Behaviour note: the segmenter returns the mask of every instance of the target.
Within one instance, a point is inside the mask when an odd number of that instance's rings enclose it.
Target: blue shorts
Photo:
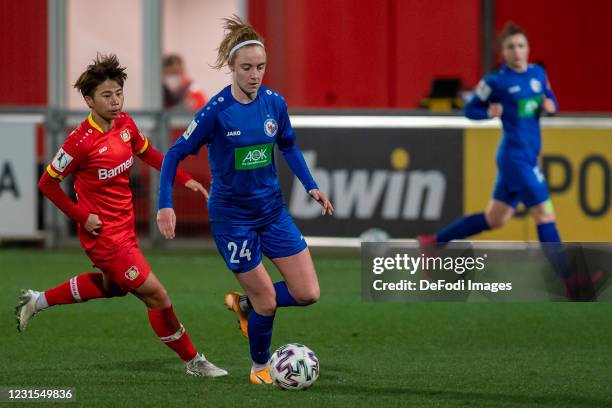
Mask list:
[[[527,163],[513,161],[502,166],[500,166],[493,194],[493,198],[503,202],[514,208],[522,201],[527,209],[547,201],[549,197],[548,189],[543,175],[538,166],[532,166]]]
[[[289,213],[284,208],[280,215],[272,221],[262,225],[247,225],[236,223],[223,223],[215,222],[211,223],[212,234],[219,252],[225,260],[227,267],[235,273],[247,272],[258,266],[262,259],[262,253],[271,259],[294,255],[304,250],[307,246],[306,242]]]

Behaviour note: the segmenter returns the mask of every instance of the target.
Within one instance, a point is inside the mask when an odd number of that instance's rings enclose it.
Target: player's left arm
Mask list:
[[[148,165],[160,171],[162,167],[163,159],[163,155],[151,145],[148,138],[142,134],[130,117],[131,131],[139,136],[132,137],[131,141],[133,154],[135,154]],[[175,181],[176,183],[194,191],[199,191],[208,199],[208,191],[188,173],[179,167],[176,174]]]
[[[544,72],[544,88],[543,103],[542,101],[544,112],[549,115],[553,115],[558,112],[559,108],[558,101],[554,92],[553,92],[551,84],[545,71]]]
[[[320,191],[308,167],[301,151],[295,143],[296,135],[294,130],[291,125],[286,106],[283,100],[283,107],[279,118],[277,143],[282,154],[290,168],[303,185],[308,194],[322,206],[322,215],[332,215],[334,210],[333,206],[331,202],[324,192]]]

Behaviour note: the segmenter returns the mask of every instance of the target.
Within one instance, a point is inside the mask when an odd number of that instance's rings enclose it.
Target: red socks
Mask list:
[[[163,342],[170,348],[178,354],[183,361],[190,361],[196,356],[197,352],[187,332],[183,326],[178,320],[175,314],[172,306],[161,310],[148,309],[148,313],[149,321],[154,331],[160,339]]]
[[[52,289],[45,291],[45,296],[49,306],[61,304],[70,304],[78,302],[83,302],[92,299],[106,297],[103,285],[103,277],[102,273],[87,273],[76,276]]]
[[[160,339],[164,343],[178,354],[183,361],[190,361],[196,356],[197,352],[191,341],[190,337],[181,323],[177,319],[172,306],[165,309],[159,310],[148,309],[148,317],[151,325],[154,331]],[[48,306],[52,306],[60,304],[69,304],[86,301],[91,299],[108,297],[104,290],[102,273],[87,273],[76,276],[54,288],[48,290],[44,292]]]

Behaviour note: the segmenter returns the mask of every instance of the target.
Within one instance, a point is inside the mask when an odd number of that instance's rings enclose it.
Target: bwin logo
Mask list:
[[[440,220],[442,212],[446,189],[446,177],[440,170],[417,170],[407,171],[356,169],[349,170],[345,169],[329,170],[315,167],[318,154],[313,151],[303,151],[305,160],[321,190],[328,193],[335,209],[334,214],[336,218],[347,219],[354,217],[358,219],[369,219],[377,215],[386,220]],[[296,218],[311,219],[321,215],[320,206],[305,193],[297,177],[292,187],[289,207],[291,212]],[[376,209],[380,209],[380,214],[375,214]]]
[[[236,136],[240,136],[241,135],[241,131],[239,130],[235,130],[237,131],[228,131],[226,137]]]

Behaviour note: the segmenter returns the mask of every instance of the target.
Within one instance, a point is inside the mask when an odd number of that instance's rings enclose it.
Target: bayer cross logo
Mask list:
[[[125,142],[129,142],[130,140],[130,135],[129,130],[125,129],[121,131],[120,134],[121,139]]]
[[[136,266],[132,266],[125,272],[125,276],[127,280],[134,281],[139,275],[139,271],[137,267]]]
[[[267,136],[272,137],[276,135],[278,128],[277,122],[274,119],[270,118],[264,122],[264,130]]]

